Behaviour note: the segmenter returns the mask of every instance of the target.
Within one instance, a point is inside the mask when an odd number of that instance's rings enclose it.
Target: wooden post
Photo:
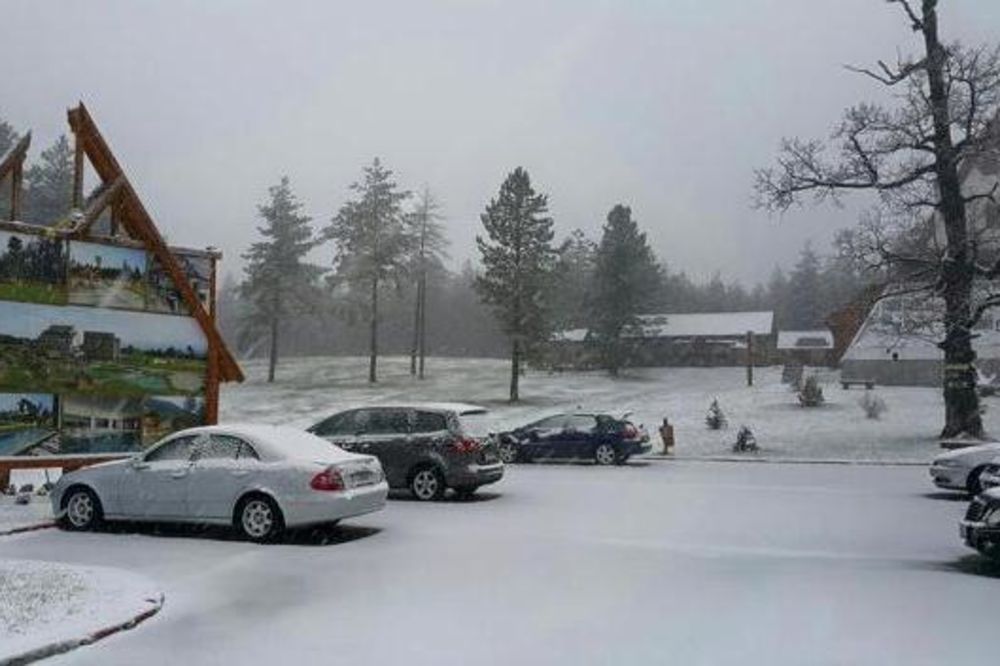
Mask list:
[[[83,205],[83,183],[84,159],[83,140],[77,131],[74,135],[75,142],[73,190],[73,208],[82,209]]]
[[[210,341],[208,355],[208,363],[205,388],[205,425],[213,425],[218,422],[219,404],[219,367],[218,350]]]
[[[22,183],[23,175],[23,163],[15,165],[12,174],[12,184],[10,206],[10,221],[16,221],[20,216]]]
[[[754,366],[753,355],[754,351],[753,344],[753,335],[752,331],[748,331],[746,335],[747,361],[746,360],[747,384],[748,388],[753,386],[753,372]]]

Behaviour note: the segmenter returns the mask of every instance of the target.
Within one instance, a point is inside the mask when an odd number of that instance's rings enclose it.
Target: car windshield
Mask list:
[[[465,414],[458,416],[458,419],[461,433],[476,438],[483,438],[492,433],[497,431],[496,416],[488,412],[483,413],[477,413]]]

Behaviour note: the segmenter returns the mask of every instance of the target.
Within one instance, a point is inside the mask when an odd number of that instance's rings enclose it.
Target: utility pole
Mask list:
[[[747,357],[746,364],[747,384],[748,388],[753,386],[753,363],[754,345],[753,332],[749,330],[746,334],[746,341]]]

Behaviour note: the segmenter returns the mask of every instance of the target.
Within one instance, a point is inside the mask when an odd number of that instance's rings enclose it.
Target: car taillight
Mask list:
[[[634,425],[630,423],[626,423],[623,429],[623,433],[624,437],[630,439],[638,437],[638,432]]]
[[[320,491],[339,491],[345,489],[344,481],[339,471],[334,468],[328,468],[314,476],[310,482],[310,487],[315,490]]]
[[[452,447],[456,452],[463,453],[470,453],[478,451],[481,449],[481,444],[478,440],[473,438],[464,437],[456,440],[452,443]]]

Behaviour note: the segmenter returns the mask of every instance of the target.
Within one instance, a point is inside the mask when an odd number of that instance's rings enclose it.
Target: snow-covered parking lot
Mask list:
[[[0,557],[60,561],[127,568],[155,580],[167,597],[161,613],[140,627],[53,660],[64,664],[235,664],[330,663],[359,664],[901,664],[988,663],[995,659],[1000,567],[986,563],[958,543],[956,523],[967,505],[963,499],[933,491],[924,468],[801,464],[792,465],[654,461],[615,468],[580,465],[513,466],[504,480],[473,502],[418,503],[397,498],[384,512],[348,522],[337,532],[298,533],[281,545],[257,546],[232,539],[227,533],[125,528],[91,535],[45,530],[0,539]]]

